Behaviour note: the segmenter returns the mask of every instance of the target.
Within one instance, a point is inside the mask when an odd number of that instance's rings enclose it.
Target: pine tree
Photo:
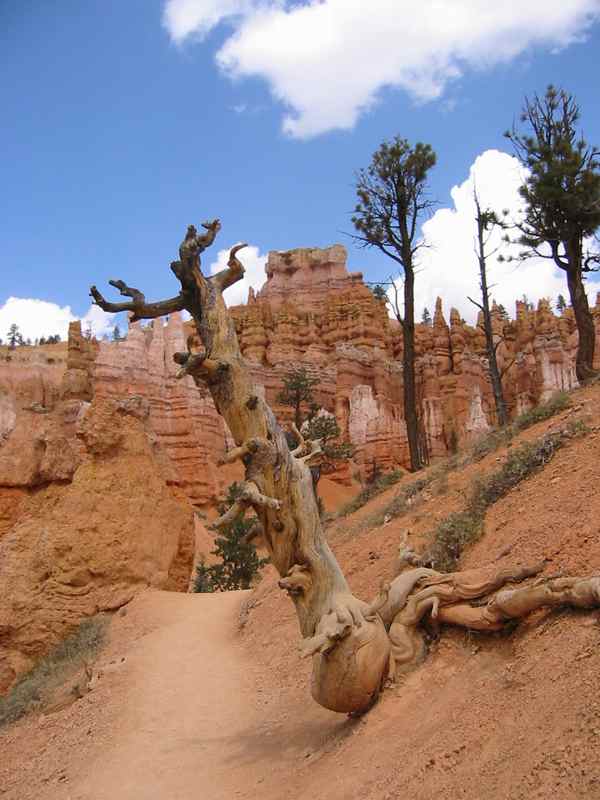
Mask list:
[[[396,136],[392,141],[383,143],[374,154],[370,165],[358,173],[356,187],[358,200],[352,220],[357,233],[354,237],[366,247],[376,247],[397,265],[403,285],[403,304],[400,303],[397,282],[390,280],[393,296],[389,301],[403,334],[403,374],[404,410],[411,464],[413,471],[421,469],[426,460],[424,438],[421,434],[418,415],[415,364],[414,286],[417,254],[423,243],[420,238],[419,224],[433,204],[427,193],[428,172],[436,164],[436,156],[429,144],[417,143],[413,148],[406,140]]]
[[[570,298],[579,334],[576,367],[578,380],[583,381],[594,375],[595,327],[584,285],[585,275],[595,270],[600,261],[600,254],[584,248],[586,240],[593,236],[600,226],[600,149],[588,145],[577,130],[581,110],[572,95],[563,90],[549,86],[543,98],[535,94],[532,101],[526,98],[520,120],[526,127],[526,134],[514,128],[505,134],[512,143],[517,156],[529,172],[519,191],[525,203],[525,216],[517,226],[521,234],[519,242],[525,247],[522,257],[533,256],[552,260],[566,275]]]
[[[432,325],[432,318],[428,308],[426,307],[425,307],[422,314],[422,318],[421,320],[422,324],[428,325],[428,326]]]
[[[120,341],[122,337],[121,338],[121,334],[120,329],[118,325],[115,325],[113,329],[112,337],[114,341]]]
[[[296,426],[299,430],[303,422],[302,415],[302,406],[307,405],[314,404],[313,387],[319,383],[319,380],[310,376],[305,367],[291,368],[288,373],[283,379],[283,389],[278,395],[277,400],[280,404],[290,406],[294,409],[294,420]]]
[[[21,334],[18,326],[16,323],[12,323],[10,327],[8,332],[7,337],[8,344],[10,349],[13,350],[19,345],[23,344],[23,338]]]
[[[375,284],[371,287],[371,291],[377,301],[387,301],[387,294],[386,290],[384,286],[380,284]]]
[[[326,473],[334,470],[337,462],[346,461],[352,458],[355,452],[355,447],[348,442],[340,442],[341,431],[335,417],[327,413],[315,413],[302,425],[302,433],[307,439],[320,440],[323,453],[323,459],[321,465],[317,467],[311,467],[314,483],[318,483],[322,470]]]
[[[241,512],[232,523],[221,529],[221,534],[215,538],[215,549],[211,552],[221,560],[208,567],[202,558],[196,569],[196,576],[193,591],[202,593],[250,588],[253,580],[270,559],[258,557],[255,547],[245,539],[256,522],[256,517],[246,519]],[[230,485],[225,503],[218,509],[221,514],[236,501],[241,490],[237,482]]]
[[[556,304],[556,308],[558,312],[562,315],[567,308],[567,303],[563,295],[559,294],[557,298]]]
[[[319,413],[320,408],[313,395],[313,387],[319,384],[318,378],[311,378],[304,367],[298,367],[290,370],[284,380],[284,390],[278,394],[278,402],[294,408],[295,425],[307,439],[320,440],[323,458],[320,466],[310,466],[315,488],[323,471],[328,472],[335,470],[335,462],[351,459],[356,449],[349,442],[338,442],[341,432],[335,417],[328,413]],[[295,435],[291,432],[286,432],[289,449],[294,449],[298,443]],[[309,408],[305,416],[302,412],[302,406]]]

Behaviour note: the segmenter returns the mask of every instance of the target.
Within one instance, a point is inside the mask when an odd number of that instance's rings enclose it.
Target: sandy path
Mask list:
[[[246,681],[239,644],[235,639],[238,615],[243,592],[213,595],[192,595],[157,593],[147,597],[145,612],[151,614],[154,606],[162,619],[159,627],[141,639],[128,658],[127,694],[124,698],[113,745],[94,759],[87,774],[69,793],[73,800],[191,800],[200,797],[212,800],[247,796],[240,788],[238,768],[245,761],[243,786],[255,785],[251,767],[241,751],[253,704],[243,687]]]

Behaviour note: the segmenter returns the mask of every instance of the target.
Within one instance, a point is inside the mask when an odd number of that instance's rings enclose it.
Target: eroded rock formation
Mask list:
[[[338,245],[323,250],[305,249],[270,253],[267,265],[267,282],[258,294],[250,293],[248,304],[231,309],[241,347],[257,389],[286,425],[291,421],[291,410],[276,403],[284,375],[291,365],[303,365],[320,379],[315,394],[319,404],[335,415],[345,438],[357,447],[353,466],[342,465],[336,479],[346,481],[353,471],[363,477],[409,464],[402,400],[401,336],[399,329],[357,273],[347,272],[345,248]],[[215,466],[232,441],[207,389],[196,387],[190,377],[177,382],[171,354],[183,348],[191,329],[176,312],[143,328],[139,322],[131,324],[125,340],[114,342],[87,341],[76,323],[71,326],[66,364],[59,359],[18,364],[0,362],[0,450],[0,485],[14,490],[0,495],[0,532],[8,526],[18,503],[19,487],[69,477],[71,433],[68,427],[58,448],[44,443],[56,440],[56,421],[43,413],[56,399],[141,396],[149,400],[149,425],[165,453],[168,482],[198,508],[214,503],[227,487]],[[417,369],[422,425],[431,458],[442,456],[492,427],[495,422],[494,404],[487,372],[483,331],[464,323],[454,308],[447,319],[438,299],[432,325],[417,325]],[[517,301],[515,320],[504,319],[500,309],[493,308],[494,327],[509,413],[514,416],[548,398],[553,392],[575,387],[576,326],[570,310],[558,318],[543,300],[534,311]],[[600,368],[600,294],[594,312],[598,337],[597,364]],[[15,426],[28,433],[25,437],[17,432],[6,438]]]
[[[336,478],[348,481],[352,469],[365,479],[374,473],[408,465],[408,451],[402,403],[401,331],[358,274],[347,272],[345,248],[339,245],[324,249],[306,249],[270,253],[267,265],[267,281],[259,293],[250,292],[248,304],[231,308],[241,348],[258,391],[286,425],[291,421],[291,410],[276,403],[290,365],[303,365],[320,379],[315,394],[319,404],[335,415],[345,438],[357,447],[353,467],[342,466]],[[177,382],[171,354],[183,348],[191,329],[176,312],[145,327],[133,322],[124,341],[90,343],[73,324],[69,337],[67,391],[77,397],[125,397],[138,393],[150,402],[149,424],[166,453],[170,482],[197,507],[213,504],[226,488],[215,466],[232,440],[206,389],[196,387],[189,377]],[[483,331],[465,323],[454,308],[447,319],[438,299],[432,325],[417,325],[417,372],[422,424],[430,457],[443,456],[495,425],[495,411],[486,363]],[[533,311],[517,300],[515,320],[506,319],[496,306],[493,311],[494,328],[509,413],[514,417],[559,391],[574,388],[577,332],[571,311],[556,317],[544,299]],[[7,393],[13,398],[21,393],[42,405],[48,395],[57,394],[62,368],[55,364],[52,370],[38,365],[34,368],[12,367],[13,383]],[[15,475],[32,459],[17,446],[0,451],[0,476],[4,462]],[[12,399],[0,395],[0,438],[12,423]],[[597,365],[600,369],[600,294],[594,312],[598,336]],[[3,485],[13,484],[1,477]]]
[[[281,377],[290,364],[302,363],[320,377],[319,402],[336,416],[343,433],[357,448],[356,461],[363,478],[375,471],[408,465],[408,454],[402,403],[401,335],[397,324],[388,317],[385,304],[375,298],[358,273],[347,273],[344,248],[337,246],[323,250],[293,250],[286,253],[271,253],[266,266],[267,282],[260,292],[251,295],[247,305],[232,308],[242,352],[251,363],[253,378],[265,388],[265,397],[284,421],[290,412],[277,406],[276,397],[281,388]],[[432,325],[417,325],[417,370],[422,422],[430,456],[441,456],[495,425],[495,411],[486,362],[483,330],[466,324],[455,309],[451,309],[448,322],[438,298]],[[575,362],[578,335],[571,310],[557,318],[544,299],[534,311],[518,300],[515,320],[505,319],[499,307],[493,309],[494,330],[509,410],[512,417],[548,398],[554,392],[576,387]],[[594,312],[598,338],[597,364],[600,368],[600,294]]]
[[[88,615],[120,607],[138,591],[148,586],[177,590],[187,590],[194,553],[194,513],[186,498],[178,498],[166,482],[171,466],[150,425],[150,402],[139,394],[113,398],[94,394],[92,376],[99,345],[82,337],[78,322],[71,330],[68,360],[59,367],[41,363],[19,367],[12,362],[0,365],[0,421],[3,433],[0,449],[0,693]]]

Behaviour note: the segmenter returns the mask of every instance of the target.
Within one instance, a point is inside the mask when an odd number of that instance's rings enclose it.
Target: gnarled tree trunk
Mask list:
[[[182,371],[208,386],[218,412],[224,417],[237,446],[228,459],[240,458],[245,465],[246,475],[241,499],[237,501],[235,512],[244,506],[253,508],[262,526],[262,534],[273,564],[283,578],[281,585],[294,601],[302,635],[307,641],[305,651],[314,657],[313,695],[319,703],[335,711],[358,712],[366,709],[376,697],[387,672],[389,642],[381,619],[371,612],[367,604],[353,596],[338,564],[324,537],[308,464],[314,453],[309,445],[307,454],[290,452],[284,433],[266,402],[257,394],[240,351],[233,321],[225,305],[222,291],[242,278],[244,271],[235,254],[241,246],[232,249],[227,269],[207,279],[201,274],[198,256],[214,239],[220,225],[216,221],[205,224],[207,234],[200,237],[191,225],[180,249],[180,260],[170,264],[183,289],[178,297],[161,303],[146,304],[143,294],[120,281],[110,281],[123,294],[133,298],[131,303],[109,304],[93,286],[91,292],[95,302],[107,311],[131,311],[136,319],[151,318],[185,309],[191,314],[205,352],[175,354]],[[224,524],[228,518],[227,513],[216,524]]]
[[[256,392],[238,345],[234,324],[223,301],[223,291],[243,277],[244,270],[236,255],[242,244],[232,249],[227,269],[207,279],[200,271],[199,253],[212,243],[221,225],[217,220],[203,225],[207,232],[201,236],[191,225],[179,249],[180,259],[170,266],[182,286],[179,295],[163,302],[147,303],[143,293],[119,280],[110,281],[130,302],[108,303],[93,285],[90,292],[97,305],[109,312],[131,311],[133,320],[148,319],[186,309],[191,314],[204,351],[177,353],[174,359],[181,365],[180,376],[188,374],[208,386],[217,409],[227,423],[236,444],[226,460],[241,459],[246,469],[243,491],[235,503],[214,525],[223,525],[244,508],[253,508],[260,522],[262,536],[281,579],[278,585],[288,592],[296,608],[305,655],[313,657],[312,693],[315,700],[333,711],[359,713],[368,709],[377,697],[388,672],[392,642],[398,664],[414,663],[420,637],[417,627],[426,614],[449,616],[453,604],[460,604],[454,623],[469,626],[472,614],[464,609],[464,598],[482,597],[508,580],[523,578],[522,573],[502,573],[491,580],[474,581],[470,575],[441,576],[431,570],[421,569],[402,574],[370,605],[354,596],[323,534],[308,463],[320,453],[319,443],[302,441],[296,451],[290,452],[286,439],[269,406]],[[543,590],[502,600],[486,618],[487,628],[496,630],[503,620],[526,613],[539,605],[558,602],[556,592]],[[600,601],[599,581],[586,586],[586,603]],[[563,601],[578,604],[575,590],[562,592]],[[472,625],[478,626],[481,614],[477,611]]]

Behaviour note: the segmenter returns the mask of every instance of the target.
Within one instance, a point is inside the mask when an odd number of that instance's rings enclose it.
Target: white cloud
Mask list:
[[[420,250],[419,270],[415,280],[415,312],[418,320],[424,306],[433,312],[436,297],[442,297],[447,320],[451,307],[456,307],[467,321],[474,322],[478,311],[468,300],[467,295],[479,301],[479,272],[474,250],[475,222],[475,209],[473,193],[475,185],[482,209],[491,208],[501,215],[502,209],[510,209],[514,218],[522,204],[518,191],[523,174],[520,164],[514,157],[496,150],[489,150],[477,157],[465,181],[451,190],[454,207],[439,209],[423,226],[423,236],[428,248]],[[497,262],[497,255],[488,260],[488,280],[493,298],[505,306],[510,315],[514,315],[515,301],[525,294],[533,303],[546,296],[555,300],[560,292],[568,299],[565,273],[554,267],[552,261],[539,258],[527,260],[521,263]],[[598,283],[587,282],[590,301],[595,302],[595,293],[600,287]],[[518,245],[504,246],[503,253],[517,255],[523,248]],[[499,243],[503,234],[499,230],[489,244],[489,251]]]
[[[234,306],[247,301],[249,286],[256,290],[260,289],[266,280],[265,266],[267,257],[260,254],[258,248],[254,246],[249,246],[238,252],[238,258],[245,268],[244,278],[236,283],[225,291],[224,296],[228,306]],[[229,257],[230,248],[219,250],[217,260],[210,265],[210,273],[214,274],[226,268]]]
[[[93,303],[81,319],[82,325],[82,330],[85,331],[90,325],[93,335],[98,338],[113,331],[114,327],[118,320],[118,315],[107,313]]]
[[[173,40],[178,43],[189,37],[201,39],[213,28],[223,20],[237,15],[249,13],[256,4],[250,0],[166,0],[163,11],[163,23]]]
[[[63,340],[67,338],[69,322],[79,319],[71,310],[69,305],[62,307],[57,304],[38,299],[9,297],[0,308],[0,338],[6,340],[7,332],[13,323],[17,325],[24,339],[34,339],[59,334]],[[99,336],[112,330],[114,323],[112,314],[108,314],[93,304],[82,318],[82,329],[85,330],[90,324],[94,335]]]
[[[577,41],[600,16],[600,0],[504,0],[499,4],[476,0],[403,0],[308,0],[304,2],[257,0],[166,0],[163,21],[173,40],[180,43],[189,37],[201,37],[225,19],[234,29],[217,53],[217,64],[233,78],[256,77],[266,80],[274,97],[288,109],[282,128],[293,137],[306,138],[331,130],[352,128],[360,115],[375,105],[384,87],[399,87],[421,102],[440,97],[448,83],[468,69],[484,69],[513,59],[535,45],[555,50]]]

